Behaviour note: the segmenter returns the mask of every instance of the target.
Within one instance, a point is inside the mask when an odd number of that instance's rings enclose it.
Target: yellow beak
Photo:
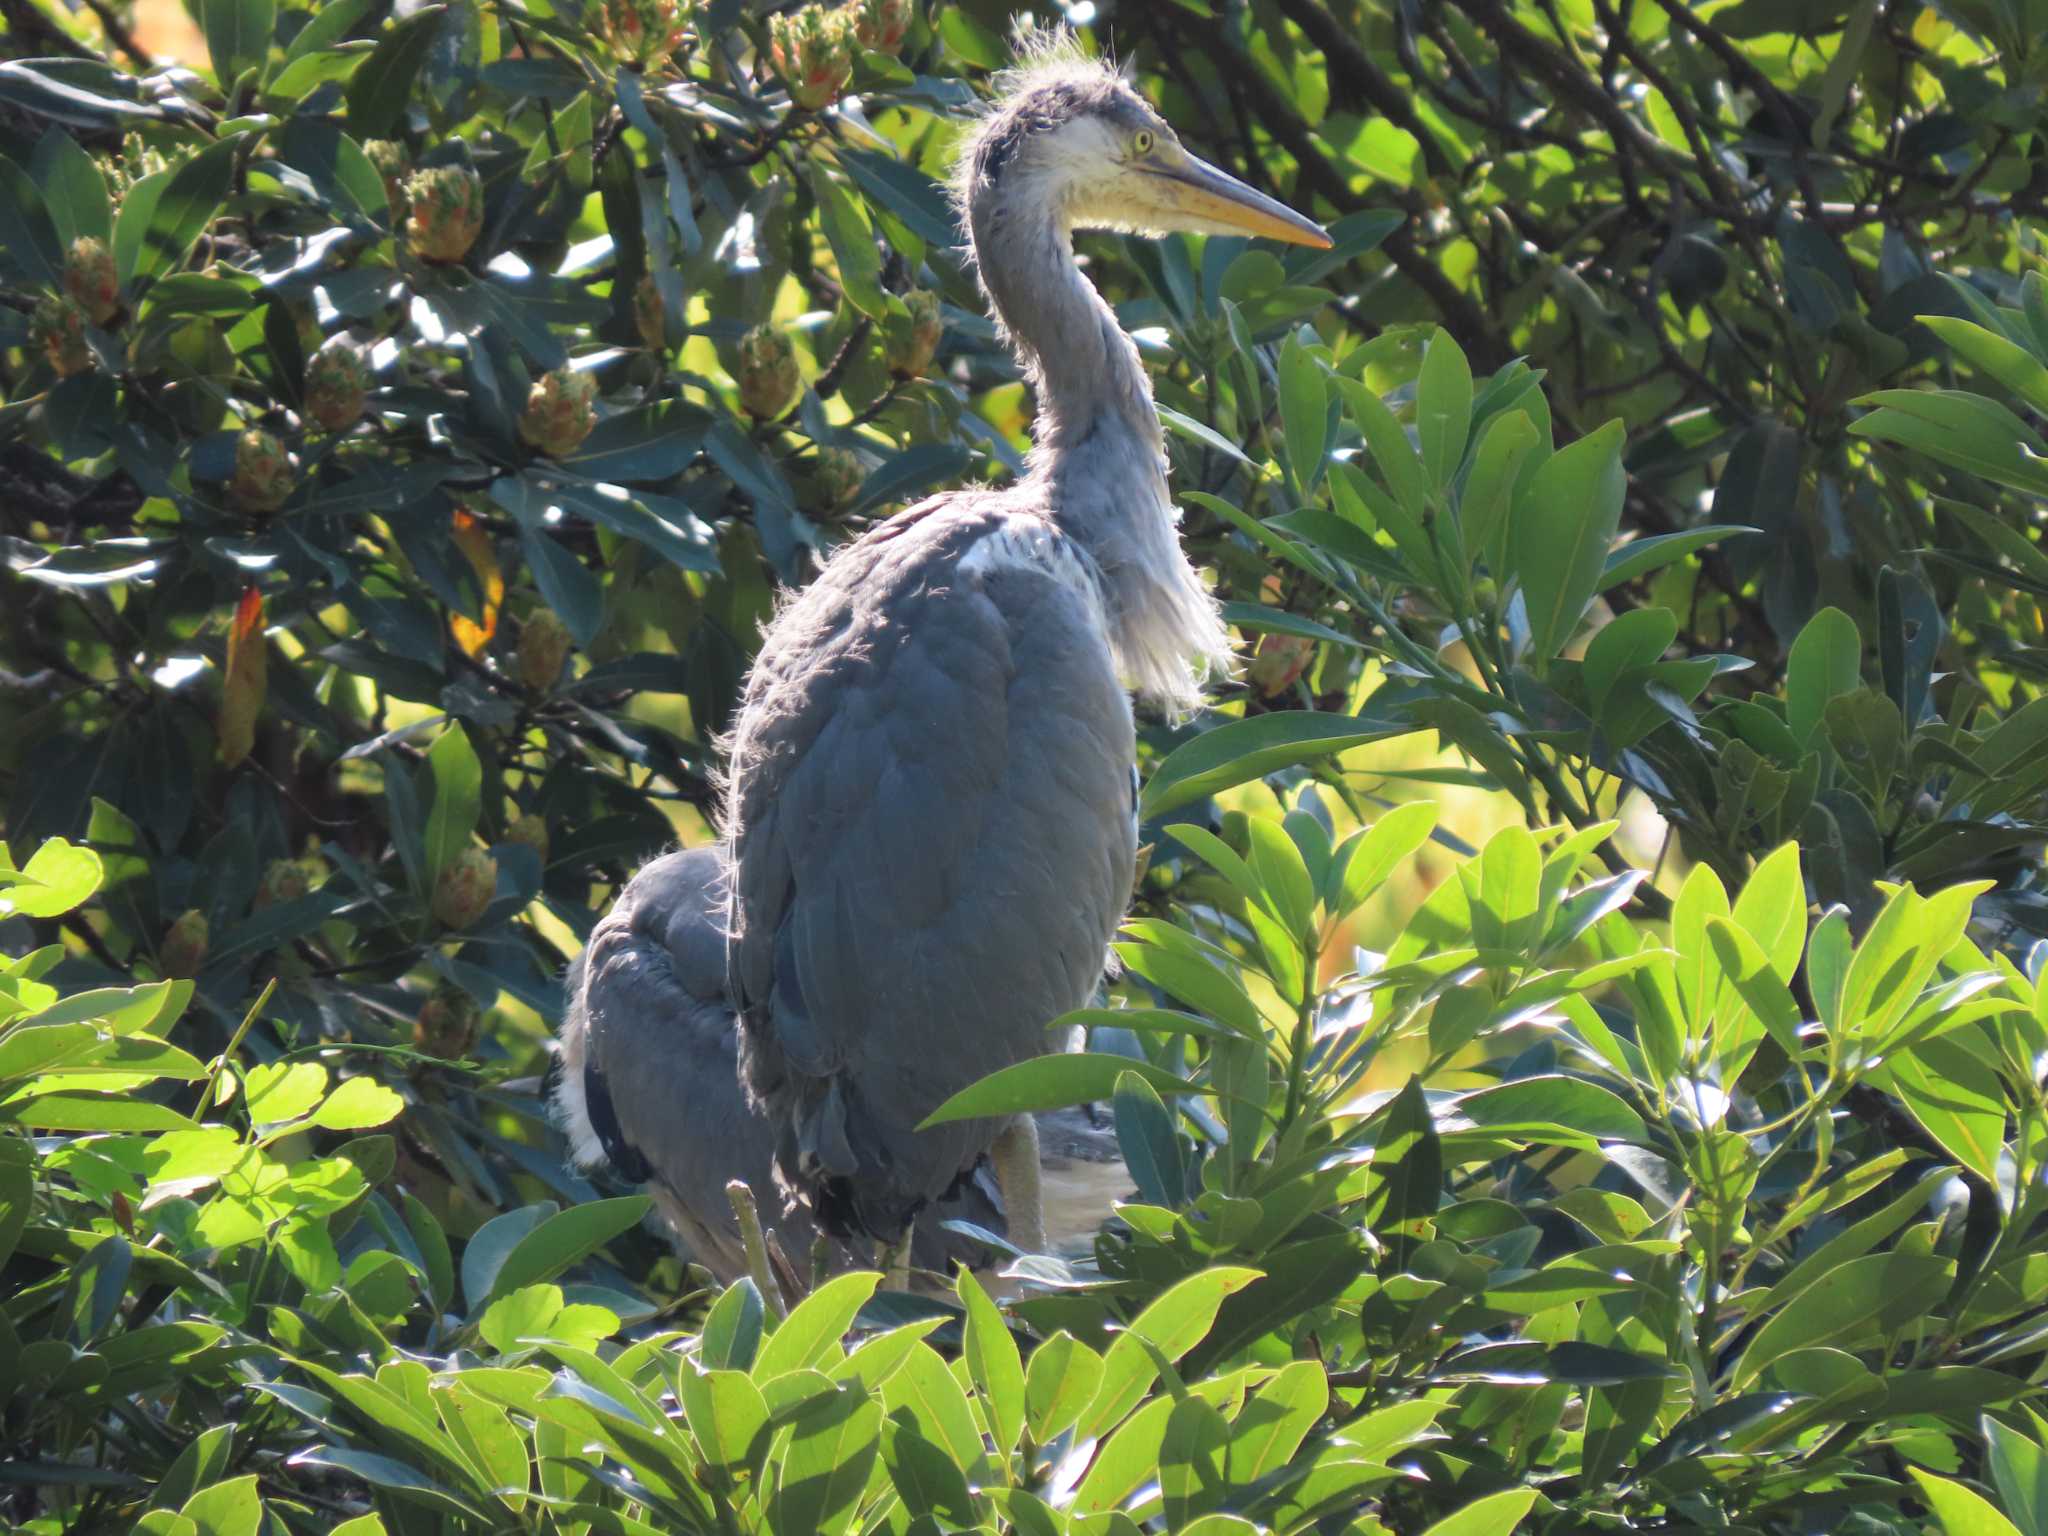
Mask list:
[[[1167,209],[1192,227],[1258,236],[1326,250],[1334,244],[1329,234],[1319,225],[1218,168],[1190,155],[1181,165],[1145,167],[1146,173],[1158,179]]]

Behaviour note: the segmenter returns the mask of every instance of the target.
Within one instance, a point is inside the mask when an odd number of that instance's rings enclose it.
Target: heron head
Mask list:
[[[1007,203],[1020,195],[1060,216],[1070,228],[1100,228],[1155,236],[1176,232],[1259,236],[1322,249],[1333,243],[1322,227],[1186,150],[1169,124],[1110,66],[1088,58],[1065,39],[1038,47],[1008,79],[996,105],[963,155],[965,201],[971,214],[984,202]]]

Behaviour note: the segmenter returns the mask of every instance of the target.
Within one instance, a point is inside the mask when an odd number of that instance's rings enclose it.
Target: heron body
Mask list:
[[[721,914],[707,854],[670,856],[632,881],[574,971],[556,1110],[586,1158],[618,1142],[612,1163],[668,1189],[677,1229],[716,1256],[735,1234],[702,1228],[727,1175],[763,1188],[767,1169],[835,1241],[864,1234],[892,1244],[950,1194],[975,1198],[974,1174],[991,1155],[1018,1246],[1043,1247],[1036,1126],[1029,1116],[918,1128],[947,1099],[991,1072],[1047,1051],[1051,1022],[1090,1001],[1131,889],[1137,836],[1132,693],[1174,712],[1195,707],[1205,671],[1228,663],[1227,636],[1214,603],[1180,548],[1157,415],[1137,350],[1074,260],[1074,229],[1250,233],[1327,246],[1320,228],[1183,151],[1168,126],[1111,70],[1053,42],[1011,75],[963,154],[957,195],[984,289],[1038,396],[1031,470],[1014,487],[954,492],[910,508],[839,551],[771,623],[745,688],[731,738]]]
[[[732,875],[728,977],[740,1012],[742,1073],[752,1098],[777,1126],[776,1169],[830,1231],[893,1240],[997,1141],[1000,1121],[919,1125],[944,1100],[991,1072],[1046,1051],[1049,1023],[1088,1002],[1131,889],[1136,842],[1133,722],[1126,684],[1173,709],[1194,706],[1204,669],[1227,660],[1227,638],[1213,602],[1179,547],[1157,417],[1135,347],[1075,263],[1070,236],[1077,227],[1262,230],[1327,245],[1321,230],[1181,151],[1169,128],[1113,71],[1057,46],[1017,73],[964,154],[960,201],[985,290],[1037,390],[1040,412],[1030,473],[1012,489],[942,495],[904,512],[841,551],[771,625],[745,690],[733,735],[727,825]]]

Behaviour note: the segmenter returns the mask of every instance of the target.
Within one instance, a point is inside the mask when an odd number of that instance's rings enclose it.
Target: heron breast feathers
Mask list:
[[[974,541],[959,559],[957,570],[960,576],[981,581],[1004,574],[1031,574],[1049,579],[1080,597],[1098,623],[1106,624],[1107,605],[1100,570],[1092,559],[1076,542],[1042,520],[1026,516],[1012,516]]]

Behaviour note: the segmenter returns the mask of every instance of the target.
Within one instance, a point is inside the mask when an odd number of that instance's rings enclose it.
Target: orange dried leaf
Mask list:
[[[450,615],[451,632],[457,644],[471,657],[479,655],[495,635],[505,592],[505,581],[488,534],[478,518],[458,508],[453,515],[453,540],[467,559],[476,576],[483,598],[480,624],[459,613]]]
[[[267,693],[267,644],[264,633],[264,603],[254,585],[247,587],[238,604],[227,640],[225,673],[217,725],[220,755],[224,764],[232,769],[245,759],[253,747],[256,722],[262,713]]]

